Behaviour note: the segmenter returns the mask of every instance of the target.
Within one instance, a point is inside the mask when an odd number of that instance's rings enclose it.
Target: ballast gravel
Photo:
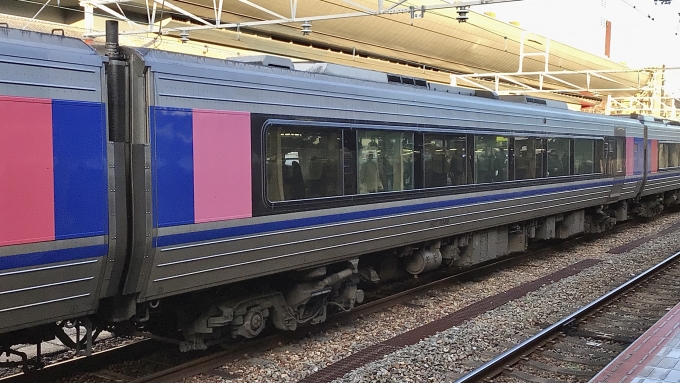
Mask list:
[[[395,382],[451,382],[519,342],[533,335],[546,326],[567,315],[674,253],[680,249],[680,232],[673,232],[621,254],[608,254],[608,250],[663,230],[680,220],[680,212],[675,212],[646,223],[635,224],[625,230],[544,257],[527,260],[520,265],[488,275],[482,279],[431,291],[411,301],[412,305],[398,305],[386,311],[369,315],[348,325],[318,333],[311,327],[309,336],[301,341],[242,359],[221,368],[232,375],[233,379],[204,375],[186,379],[185,382],[295,382],[335,362],[360,350],[442,317],[479,300],[534,280],[585,259],[600,259],[602,262],[576,275],[546,286],[521,298],[479,316],[461,325],[439,333],[416,344],[397,351],[347,374],[332,383]]]

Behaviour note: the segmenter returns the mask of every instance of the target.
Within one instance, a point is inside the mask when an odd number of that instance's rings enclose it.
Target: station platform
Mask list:
[[[647,383],[670,382],[680,382],[680,302],[649,329],[590,381],[590,383]]]

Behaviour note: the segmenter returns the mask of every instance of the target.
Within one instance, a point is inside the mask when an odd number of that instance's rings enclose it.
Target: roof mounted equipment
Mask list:
[[[277,56],[269,55],[255,55],[253,56],[246,56],[227,58],[227,60],[240,62],[271,67],[275,67],[289,69],[294,69],[293,63],[291,59]]]
[[[506,101],[525,104],[536,105],[540,105],[553,108],[562,109],[568,109],[567,103],[560,101],[550,100],[534,97],[523,95],[502,95],[499,99]]]

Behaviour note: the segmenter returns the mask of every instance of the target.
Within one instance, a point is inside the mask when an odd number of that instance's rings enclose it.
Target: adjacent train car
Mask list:
[[[600,116],[531,104],[541,101],[522,96],[523,103],[474,96],[475,92],[392,75],[319,64],[294,67],[292,63],[260,57],[260,65],[117,46],[115,29],[98,54],[77,40],[4,30],[2,57],[25,79],[11,74],[1,78],[2,112],[11,117],[0,121],[1,170],[0,205],[0,296],[12,297],[0,302],[0,346],[7,348],[44,324],[42,338],[56,332],[54,322],[67,318],[94,322],[94,327],[121,327],[131,323],[162,335],[183,334],[182,350],[200,349],[232,337],[255,337],[267,326],[291,330],[302,324],[323,322],[329,311],[350,310],[363,299],[363,287],[444,267],[468,267],[526,249],[531,241],[604,231],[632,214],[651,216],[678,200],[680,126],[642,116],[631,118]],[[33,234],[33,225],[63,221],[74,226],[50,236]],[[50,123],[26,125],[39,102],[52,106]],[[31,211],[51,197],[62,209]],[[22,176],[33,174],[53,174],[49,181]],[[83,109],[60,112],[60,103]],[[27,151],[39,142],[44,148]]]
[[[113,204],[111,177],[111,161],[107,135],[105,71],[105,59],[88,46],[77,40],[4,28],[0,28],[0,317],[1,351],[16,342],[35,342],[51,337],[60,329],[55,323],[60,320],[87,316],[96,313],[100,298],[117,294],[116,277],[113,273],[113,256],[117,247],[116,234],[110,222],[110,209]]]
[[[628,139],[627,145],[628,158],[627,162],[628,166],[627,172],[644,184],[644,188],[640,194],[641,198],[638,202],[637,211],[643,215],[651,215],[663,210],[663,206],[675,204],[679,198],[677,190],[680,183],[680,146],[678,142],[678,134],[680,134],[680,123],[675,121],[662,123],[649,118],[641,118],[646,127],[647,141],[646,149],[649,154],[649,160],[646,166],[648,172],[643,172],[643,164],[638,152],[644,150],[644,141],[637,139]]]

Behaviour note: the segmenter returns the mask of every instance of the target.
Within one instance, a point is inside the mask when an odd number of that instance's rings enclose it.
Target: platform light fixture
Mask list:
[[[301,26],[301,31],[303,35],[304,36],[305,36],[309,35],[312,31],[311,26],[312,28],[312,25],[310,21],[304,21]]]
[[[183,43],[185,43],[189,41],[189,32],[185,30],[182,30],[180,33],[180,41]]]
[[[467,22],[468,18],[469,19],[468,15],[469,11],[469,6],[459,6],[461,7],[456,7],[456,12],[458,13],[458,17],[456,18],[459,23],[462,23]]]
[[[413,19],[419,18],[423,18],[426,10],[426,8],[424,5],[419,8],[412,6],[409,7],[410,11],[410,18]]]

